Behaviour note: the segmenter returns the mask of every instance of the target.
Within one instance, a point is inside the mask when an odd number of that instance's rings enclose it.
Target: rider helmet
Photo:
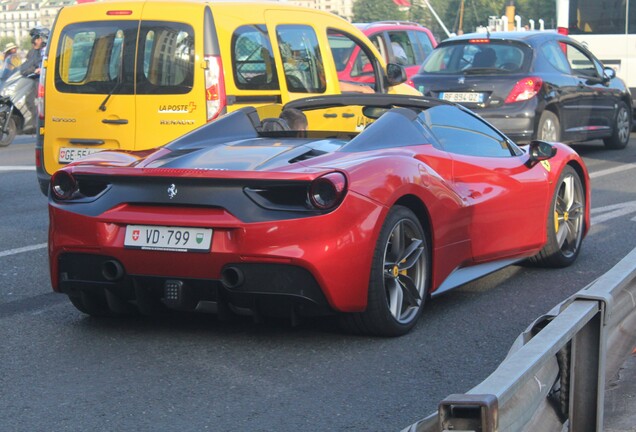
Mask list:
[[[29,33],[31,37],[31,42],[34,43],[38,38],[42,38],[43,46],[45,46],[48,40],[50,34],[50,30],[48,28],[44,27],[33,27],[29,32]]]

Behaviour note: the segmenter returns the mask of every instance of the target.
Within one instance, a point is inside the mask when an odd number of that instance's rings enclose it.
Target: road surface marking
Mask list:
[[[0,257],[10,256],[13,255],[21,253],[45,248],[47,247],[47,243],[39,243],[41,244],[37,244],[29,246],[13,249],[8,250],[4,251],[0,251]]]
[[[29,166],[0,166],[0,171],[35,171],[35,166]]]
[[[636,201],[630,201],[591,209],[591,219],[592,225],[605,222],[609,220],[634,213],[636,213]],[[636,221],[636,217],[630,220]]]
[[[620,172],[636,168],[636,164],[626,164],[624,165],[619,166],[612,168],[603,170],[592,173],[590,173],[590,178],[596,178],[601,177],[619,172]]]

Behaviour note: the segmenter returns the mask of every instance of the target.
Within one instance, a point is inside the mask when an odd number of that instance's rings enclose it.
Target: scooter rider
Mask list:
[[[35,99],[37,91],[37,84],[39,77],[43,53],[44,48],[48,39],[49,30],[41,27],[37,27],[30,30],[32,48],[28,51],[25,62],[20,67],[20,71],[23,76],[32,79],[32,90],[27,95],[25,103],[31,114],[32,122],[32,127],[35,128],[35,121],[37,114],[37,110],[35,104]]]

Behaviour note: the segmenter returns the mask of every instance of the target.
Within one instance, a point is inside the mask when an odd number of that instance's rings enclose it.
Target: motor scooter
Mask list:
[[[11,144],[18,134],[24,134],[35,133],[36,120],[28,108],[26,102],[28,95],[36,90],[38,82],[35,75],[26,77],[17,71],[9,76],[0,89],[0,130],[1,134],[0,141],[0,147],[5,147]]]

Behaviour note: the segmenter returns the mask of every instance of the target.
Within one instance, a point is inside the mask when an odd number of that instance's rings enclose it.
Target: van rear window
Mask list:
[[[101,94],[133,94],[136,88],[138,94],[183,94],[191,91],[194,77],[194,33],[191,26],[179,23],[156,21],[128,21],[77,22],[64,28],[60,35],[56,54],[55,83],[57,90],[64,93]],[[137,59],[134,53],[139,53]]]

